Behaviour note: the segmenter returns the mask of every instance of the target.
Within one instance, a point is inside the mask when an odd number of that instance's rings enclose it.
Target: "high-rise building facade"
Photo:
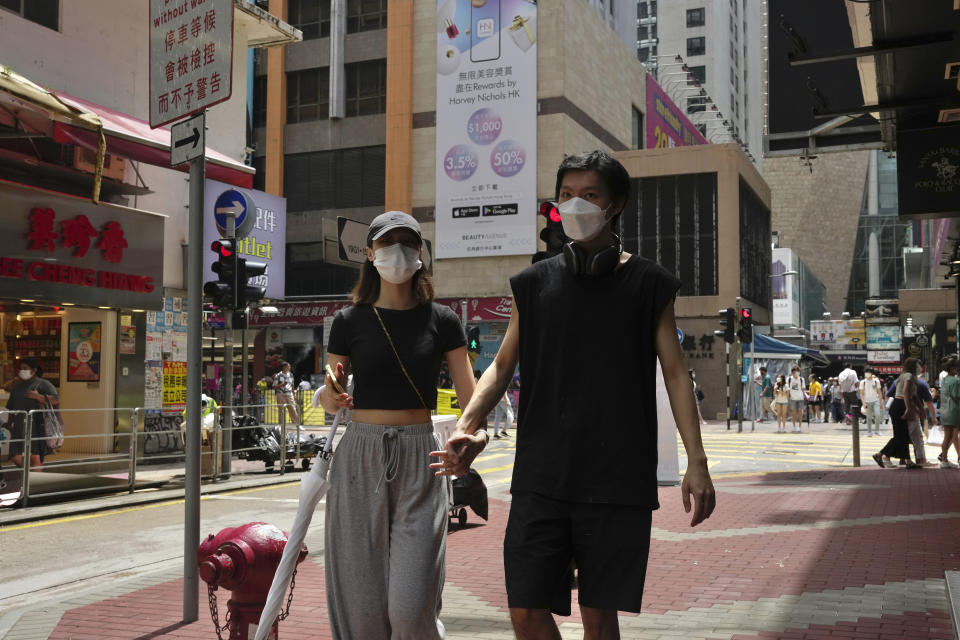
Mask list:
[[[678,104],[687,99],[687,110],[697,124],[702,124],[709,135],[711,128],[722,127],[758,161],[762,156],[762,11],[761,0],[639,0],[636,11],[636,45],[639,59],[656,75],[661,85],[672,86],[671,79],[688,80],[683,73],[700,84],[717,108],[706,105],[693,84],[684,82],[672,93]]]

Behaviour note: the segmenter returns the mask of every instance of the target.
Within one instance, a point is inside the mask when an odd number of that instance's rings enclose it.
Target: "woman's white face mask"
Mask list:
[[[23,380],[28,380],[32,378],[33,374],[32,370],[26,369],[21,369],[18,373],[20,378]]]
[[[593,203],[578,197],[574,197],[557,205],[557,209],[561,215],[561,221],[564,232],[567,236],[576,241],[589,241],[597,237],[604,229],[608,221],[607,214],[609,208],[603,209]]]
[[[375,250],[373,263],[381,277],[388,282],[395,284],[400,284],[410,280],[422,265],[419,250],[399,243],[395,243]]]

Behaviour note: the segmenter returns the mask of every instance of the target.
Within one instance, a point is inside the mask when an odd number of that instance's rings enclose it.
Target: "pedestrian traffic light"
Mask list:
[[[467,330],[467,347],[470,352],[479,353],[480,349],[479,341],[480,337],[480,328],[477,326],[469,326]]]
[[[552,257],[561,253],[564,246],[569,240],[563,231],[560,214],[555,203],[547,201],[540,204],[539,211],[539,215],[543,216],[546,221],[546,226],[541,230],[539,238],[546,244],[546,250],[536,252],[532,259],[533,263]]]
[[[739,325],[737,334],[742,344],[752,343],[753,339],[752,316],[752,308],[741,308],[739,311]]]
[[[235,241],[231,239],[222,239],[214,241],[211,245],[211,250],[217,255],[217,260],[211,267],[218,277],[216,281],[205,282],[203,289],[204,294],[220,309],[231,309],[236,308],[237,260]]]
[[[725,342],[732,343],[736,341],[737,321],[737,313],[735,308],[727,308],[718,310],[720,324],[723,329],[713,331],[715,335],[723,338]]]
[[[249,279],[265,275],[267,271],[267,264],[260,262],[250,261],[243,258],[238,258],[237,263],[237,280],[238,284],[237,295],[237,309],[244,309],[252,303],[260,300],[266,296],[266,286],[259,284],[250,284]]]

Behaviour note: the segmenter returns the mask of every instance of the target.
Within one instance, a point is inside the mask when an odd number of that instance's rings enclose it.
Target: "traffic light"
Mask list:
[[[752,308],[741,308],[739,311],[739,326],[737,334],[741,343],[747,344],[752,342],[753,337],[752,320]]]
[[[563,231],[560,214],[555,203],[547,201],[540,204],[539,211],[539,215],[543,216],[546,220],[546,225],[542,230],[539,237],[546,244],[546,250],[536,252],[532,259],[533,263],[552,257],[561,253],[564,246],[569,240]]]
[[[732,343],[736,341],[737,321],[737,314],[736,309],[732,308],[720,309],[718,313],[720,323],[723,329],[714,331],[715,335],[723,338],[725,342]]]
[[[249,261],[243,258],[238,258],[237,263],[237,280],[238,284],[237,293],[237,309],[245,309],[250,303],[258,301],[265,297],[266,291],[266,286],[258,284],[253,284],[249,283],[249,279],[258,277],[266,274],[267,270],[267,264],[260,262]]]
[[[480,328],[477,326],[469,326],[467,330],[467,347],[470,352],[479,353],[480,349],[479,341],[480,337]]]
[[[218,277],[216,281],[205,282],[203,289],[204,294],[220,309],[231,309],[236,308],[237,296],[237,257],[235,241],[230,239],[215,240],[211,245],[211,249],[217,256],[217,261],[211,267]]]

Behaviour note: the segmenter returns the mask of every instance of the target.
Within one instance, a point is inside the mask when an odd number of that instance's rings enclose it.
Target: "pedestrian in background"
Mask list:
[[[279,412],[283,411],[285,406],[292,424],[299,424],[299,418],[296,401],[294,397],[294,377],[291,371],[291,365],[287,362],[281,362],[281,369],[274,375],[273,382],[273,387]]]
[[[776,419],[778,414],[773,410],[774,392],[774,385],[766,367],[761,365],[760,370],[759,393],[761,400],[761,415],[758,422],[764,422],[767,414],[771,414]]]
[[[801,432],[801,426],[802,421],[801,416],[806,399],[805,384],[803,379],[800,375],[800,370],[799,366],[794,366],[792,370],[790,378],[787,379],[787,385],[789,392],[789,407],[791,416],[792,430],[795,434]]]
[[[841,421],[846,418],[847,415],[851,414],[851,406],[859,402],[857,391],[859,380],[856,372],[849,365],[838,375],[838,380],[843,398],[843,405]]]
[[[908,358],[903,362],[902,373],[891,386],[892,394],[894,399],[889,409],[893,432],[893,436],[883,448],[872,456],[875,462],[882,467],[893,467],[890,458],[897,458],[909,467],[919,466],[910,462],[909,448],[910,442],[909,427],[908,422],[921,414],[921,407],[917,389],[917,374],[919,367],[919,361],[915,358]]]
[[[500,401],[498,402],[494,412],[493,437],[497,439],[509,437],[507,429],[514,420],[514,411],[508,393],[506,391]]]
[[[49,381],[43,378],[39,363],[32,358],[22,358],[18,365],[18,378],[11,386],[6,406],[7,411],[27,411],[44,409],[48,404],[54,407],[59,407],[59,397],[56,387]],[[43,413],[35,413],[27,426],[27,416],[23,414],[14,414],[5,426],[11,431],[11,440],[9,451],[10,461],[17,467],[22,466],[25,447],[25,430],[29,427],[31,436],[30,451],[30,467],[37,469],[41,467],[48,452]]]
[[[844,420],[843,405],[843,393],[841,387],[837,378],[831,378],[831,404],[832,408],[833,422],[842,424]]]
[[[774,404],[776,409],[778,433],[786,433],[787,420],[790,395],[785,378],[782,374],[777,376],[777,381],[774,387],[774,395],[775,399]]]
[[[880,435],[880,428],[883,421],[884,412],[883,401],[884,393],[880,380],[875,376],[872,369],[865,369],[864,378],[858,383],[858,395],[867,426],[867,436]]]
[[[960,461],[960,442],[958,442],[958,431],[960,431],[960,380],[957,376],[958,372],[958,363],[956,358],[948,358],[944,367],[947,374],[941,378],[940,411],[940,418],[943,430],[943,440],[939,457],[940,468],[957,469],[958,465],[949,461],[948,456],[951,443],[954,447]]]
[[[938,422],[938,415],[930,388],[926,380],[918,375],[917,384],[917,394],[921,403],[920,411],[908,424],[908,432],[914,448],[916,465],[923,466],[928,464],[926,457],[925,446],[926,435],[924,427],[928,415],[932,425]]]
[[[808,405],[814,414],[812,421],[817,423],[821,422],[821,407],[823,394],[822,393],[822,386],[816,375],[811,374],[808,392]]]
[[[330,469],[325,526],[325,564],[327,599],[333,640],[441,640],[445,630],[439,618],[444,577],[450,482],[433,474],[428,467],[430,455],[438,446],[430,414],[437,407],[437,381],[442,360],[447,362],[460,406],[467,406],[474,389],[461,319],[449,307],[433,302],[435,287],[421,259],[423,243],[419,222],[403,212],[389,212],[376,217],[369,226],[366,241],[366,261],[361,268],[359,280],[352,293],[354,305],[336,312],[329,338],[328,361],[337,378],[326,377],[320,400],[326,412],[354,408],[353,416],[336,449]],[[471,430],[468,440],[481,451],[487,443],[486,430]],[[353,394],[335,392],[335,383],[347,390],[347,368],[353,369]]]

